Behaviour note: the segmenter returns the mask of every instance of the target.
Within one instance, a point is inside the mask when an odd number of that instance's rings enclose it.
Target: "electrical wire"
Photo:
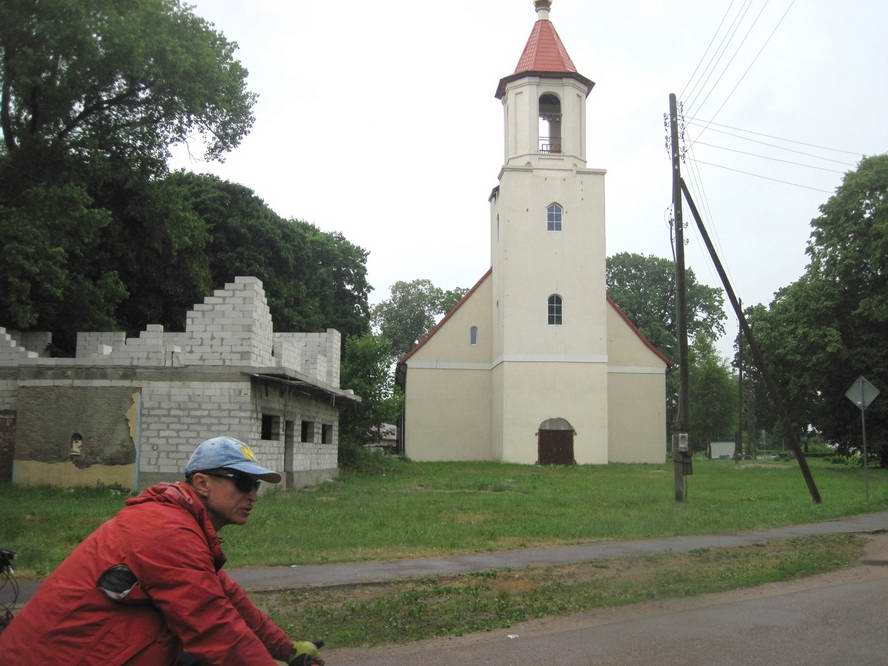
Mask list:
[[[759,140],[710,127],[708,131],[719,133],[746,141],[788,152],[814,158],[820,160],[856,168],[856,164],[830,158],[824,157],[815,154],[789,148],[772,143]],[[703,123],[688,120],[688,124],[697,127],[702,127]]]
[[[703,91],[726,51],[750,7],[753,0],[747,0],[740,9],[722,39],[718,47],[703,72],[706,76],[702,81],[702,85],[693,95],[689,93],[690,100],[688,104],[689,111],[693,107],[696,100]]]
[[[696,108],[701,110],[705,105],[711,95],[715,90],[745,43],[750,34],[767,7],[769,0],[765,0],[763,5],[744,35],[739,45],[737,46],[728,62],[725,66],[721,73],[704,98]],[[689,109],[689,112],[693,112],[693,109]]]
[[[688,172],[692,179],[696,181],[695,185],[699,187],[700,194],[697,198],[701,202],[708,221],[708,228],[712,233],[717,252],[722,259],[723,267],[730,281],[733,283],[734,279],[727,260],[727,256],[721,243],[714,215],[709,204],[709,200],[704,187],[702,175],[693,160],[688,162],[689,167]],[[720,283],[720,278],[716,276],[714,262],[708,262],[710,274],[716,284]],[[695,155],[693,151],[693,147],[689,142],[689,151],[691,158],[695,159]],[[701,246],[703,245],[701,237],[700,240]]]
[[[782,163],[813,169],[844,175],[847,172],[838,170],[781,159],[741,150],[715,145],[697,140],[695,144],[728,151],[759,158]]]
[[[823,189],[770,177],[725,166],[697,159],[693,159],[694,162],[727,170],[755,177],[801,188],[826,193],[832,195],[833,191]]]
[[[741,128],[711,121],[707,121],[693,116],[688,116],[688,121],[696,121],[692,124],[699,125],[705,124],[720,127],[724,127],[734,130],[787,142],[825,150],[859,156],[862,156],[864,153],[828,147],[810,143],[789,139],[756,131]]]
[[[704,51],[693,72],[677,97],[683,100],[685,90],[687,90],[688,86],[694,78],[699,68],[709,51],[712,45],[719,33],[723,24],[729,13],[735,1],[736,0],[731,0],[718,26],[709,43]]]
[[[730,99],[740,84],[746,76],[772,38],[795,3],[796,0],[791,0],[789,5],[764,43],[732,89],[728,95],[712,116],[708,123],[701,131],[697,138],[704,133],[710,124],[718,115]]]

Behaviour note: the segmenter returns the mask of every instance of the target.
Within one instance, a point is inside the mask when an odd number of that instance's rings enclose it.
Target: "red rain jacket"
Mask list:
[[[0,664],[159,665],[173,664],[183,649],[197,658],[198,663],[274,666],[273,658],[285,661],[291,657],[292,647],[288,636],[249,601],[242,588],[220,569],[226,560],[205,506],[187,483],[173,484],[159,484],[128,500],[126,507],[86,538],[41,586],[8,628],[0,633]]]

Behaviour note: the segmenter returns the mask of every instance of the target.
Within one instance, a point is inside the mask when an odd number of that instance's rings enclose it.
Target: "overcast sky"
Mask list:
[[[596,82],[587,104],[588,167],[606,168],[607,254],[628,251],[671,257],[666,213],[671,198],[671,177],[663,124],[669,93],[684,94],[686,115],[721,125],[687,126],[696,159],[813,188],[805,189],[698,163],[683,166],[743,304],[768,303],[774,292],[802,274],[811,218],[860,156],[888,151],[888,3],[880,0],[702,0],[594,2],[587,0],[554,0],[550,17],[579,72]],[[327,231],[337,231],[370,252],[368,267],[372,303],[387,297],[392,282],[426,277],[442,288],[469,287],[490,267],[488,197],[503,161],[502,106],[493,96],[499,79],[513,72],[536,17],[531,0],[488,0],[468,2],[333,0],[198,0],[195,11],[240,45],[236,55],[249,70],[249,87],[259,95],[252,134],[221,164],[200,162],[177,150],[172,166],[213,173],[251,188],[281,215],[306,220]],[[694,229],[690,230],[687,262],[704,283],[720,284]],[[813,169],[732,152],[726,148],[819,167]],[[779,137],[851,153],[778,141]],[[832,160],[775,149],[774,144]],[[726,338],[719,347],[726,355],[732,346]],[[731,315],[728,338],[737,331]]]

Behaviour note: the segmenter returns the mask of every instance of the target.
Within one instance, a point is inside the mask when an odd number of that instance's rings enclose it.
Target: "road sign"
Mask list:
[[[860,376],[846,391],[845,396],[859,408],[864,411],[869,405],[879,394],[879,390],[864,377]]]
[[[869,405],[879,395],[879,390],[874,386],[865,377],[860,376],[849,388],[844,395],[860,409],[861,420],[863,459],[866,499],[869,500],[869,491],[867,455],[867,446],[865,422],[865,411]]]

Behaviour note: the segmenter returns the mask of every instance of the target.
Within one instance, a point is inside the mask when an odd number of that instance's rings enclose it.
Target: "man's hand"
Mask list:
[[[308,641],[294,641],[292,644],[293,650],[293,654],[289,662],[289,666],[324,666],[324,660],[319,657],[319,647],[323,647],[323,641],[310,642]]]

